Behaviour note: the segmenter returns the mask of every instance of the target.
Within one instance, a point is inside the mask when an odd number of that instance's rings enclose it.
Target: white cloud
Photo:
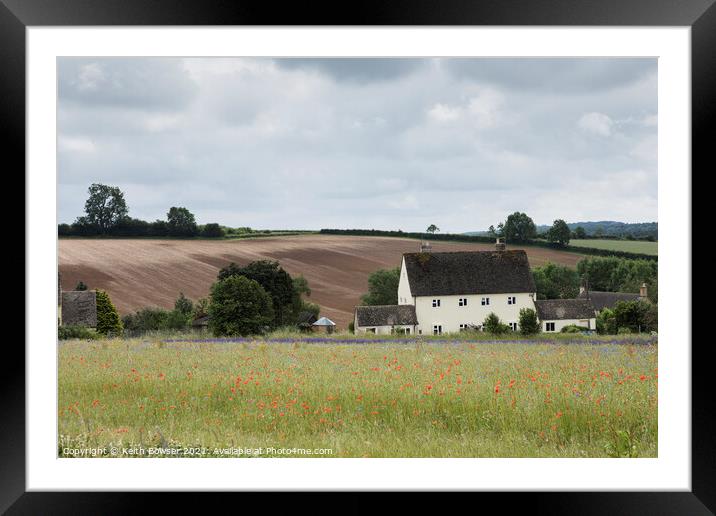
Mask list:
[[[588,113],[581,116],[577,124],[580,129],[602,136],[610,136],[613,123],[610,117],[602,113],[594,112]]]
[[[462,114],[462,109],[459,107],[453,107],[439,103],[438,103],[428,110],[428,117],[431,119],[441,123],[455,121],[461,118]]]

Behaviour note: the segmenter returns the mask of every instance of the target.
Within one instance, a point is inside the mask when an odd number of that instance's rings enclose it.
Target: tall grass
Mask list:
[[[366,344],[313,343],[297,339],[284,343],[259,340],[236,342],[176,342],[142,339],[93,342],[65,341],[59,347],[59,455],[68,456],[74,448],[201,447],[201,456],[222,456],[222,448],[330,448],[332,457],[654,457],[657,451],[657,346],[586,342],[581,345],[536,343],[396,341],[386,340]]]

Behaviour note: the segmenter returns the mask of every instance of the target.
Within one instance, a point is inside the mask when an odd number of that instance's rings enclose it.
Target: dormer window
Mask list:
[[[432,307],[440,307],[440,299],[433,299],[432,302]]]
[[[459,306],[467,306],[468,302],[467,298],[459,298],[458,303]]]

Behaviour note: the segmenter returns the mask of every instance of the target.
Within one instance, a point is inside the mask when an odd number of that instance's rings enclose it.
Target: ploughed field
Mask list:
[[[284,339],[181,341],[116,340],[59,342],[58,454],[63,457],[92,456],[129,456],[238,457],[242,456],[405,457],[657,457],[657,345],[633,337],[587,338],[576,336],[575,340],[491,341],[382,340]]]
[[[353,310],[368,287],[368,276],[377,269],[399,267],[402,253],[418,251],[418,241],[411,239],[326,235],[307,235],[235,240],[95,239],[59,239],[59,268],[64,289],[71,289],[81,280],[91,288],[106,290],[122,315],[150,306],[171,308],[180,291],[193,300],[206,296],[220,269],[233,261],[241,265],[260,259],[278,260],[291,275],[304,274],[312,290],[311,301],[320,304],[323,314],[345,329],[353,317]],[[525,247],[531,266],[541,266],[549,261],[574,267],[582,255],[536,247]],[[492,244],[433,242],[433,250],[440,251],[493,250]]]

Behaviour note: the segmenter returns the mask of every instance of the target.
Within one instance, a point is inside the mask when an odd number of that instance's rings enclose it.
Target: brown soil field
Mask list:
[[[312,291],[310,301],[321,305],[321,314],[330,318],[343,330],[353,318],[353,310],[367,290],[369,274],[378,269],[400,266],[402,253],[418,251],[418,240],[396,238],[324,235],[305,235],[237,240],[84,239],[60,239],[58,249],[63,288],[71,290],[81,279],[90,289],[106,289],[121,315],[149,306],[171,308],[180,291],[193,300],[208,296],[210,286],[216,279],[219,269],[233,262],[242,265],[258,259],[276,259],[292,275],[304,274]],[[575,267],[582,255],[536,247],[525,247],[532,267],[550,262]],[[495,247],[490,244],[437,242],[433,244],[433,251],[491,250]]]

